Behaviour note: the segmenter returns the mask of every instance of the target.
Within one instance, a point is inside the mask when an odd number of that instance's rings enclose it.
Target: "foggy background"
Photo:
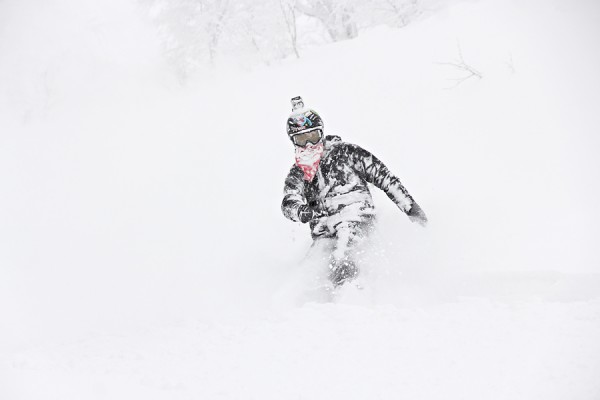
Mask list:
[[[524,352],[527,343],[551,335],[538,352],[566,370],[522,381],[507,380],[519,399],[545,388],[557,396],[568,392],[567,380],[549,378],[553,374],[576,381],[582,398],[591,399],[600,392],[593,378],[600,370],[598,295],[600,287],[599,135],[600,113],[599,5],[594,1],[438,1],[434,0],[310,1],[192,1],[29,1],[1,0],[0,5],[0,352],[0,384],[13,381],[9,398],[35,398],[31,381],[57,395],[72,382],[94,381],[103,369],[118,381],[91,385],[94,397],[126,392],[118,379],[145,384],[141,376],[162,362],[132,360],[133,375],[126,377],[103,349],[120,347],[104,337],[124,336],[123,350],[140,343],[139,332],[162,332],[149,342],[152,349],[163,340],[185,343],[187,337],[199,337],[226,360],[228,334],[249,328],[273,316],[273,296],[291,279],[311,242],[306,227],[285,220],[279,211],[284,179],[293,161],[293,149],[283,130],[293,96],[299,95],[323,117],[326,131],[374,152],[397,175],[429,216],[428,228],[415,227],[381,192],[373,193],[380,217],[371,287],[361,299],[329,305],[304,304],[286,311],[293,316],[269,342],[251,342],[248,366],[265,365],[273,343],[290,343],[301,329],[341,330],[332,317],[340,313],[355,330],[374,328],[357,341],[360,355],[387,326],[385,320],[398,321],[399,333],[439,324],[439,340],[453,342],[456,320],[465,334],[479,337],[479,321],[503,321]],[[169,384],[144,395],[172,398],[215,393],[187,381],[183,373],[171,379],[188,385],[174,395]],[[71,343],[98,349],[98,367],[79,368],[87,353]],[[419,393],[412,386],[380,392],[384,397]],[[414,351],[414,357],[436,365],[438,355]],[[443,357],[442,366],[451,366],[468,348]],[[510,341],[498,338],[498,351],[511,353]],[[192,371],[201,356],[179,363]],[[293,382],[269,396],[289,395]],[[203,337],[195,323],[216,328]],[[369,372],[381,367],[378,359],[368,360]],[[329,368],[345,364],[332,353]],[[527,330],[527,321],[537,321],[540,332]],[[424,385],[433,377],[423,372],[416,380]],[[64,372],[59,385],[46,378]],[[424,398],[442,398],[441,388]],[[183,329],[171,337],[161,329]],[[224,399],[240,395],[225,391]]]

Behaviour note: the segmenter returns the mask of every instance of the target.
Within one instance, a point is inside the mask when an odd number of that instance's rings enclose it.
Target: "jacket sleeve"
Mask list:
[[[392,174],[386,166],[377,158],[369,152],[357,146],[351,145],[355,148],[353,152],[354,158],[354,164],[356,169],[367,181],[386,193],[386,194],[400,209],[406,213],[411,209],[415,201],[402,184],[399,178]]]
[[[304,184],[303,173],[295,164],[291,169],[285,181],[284,192],[284,196],[281,207],[283,213],[285,217],[293,221],[299,221],[298,212],[298,208],[302,205],[306,204],[306,199],[304,193]]]

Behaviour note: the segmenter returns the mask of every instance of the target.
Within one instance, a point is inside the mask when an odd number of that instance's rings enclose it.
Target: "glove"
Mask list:
[[[419,205],[415,202],[413,202],[413,204],[411,208],[407,213],[408,216],[411,221],[411,222],[416,223],[415,222],[420,224],[421,226],[425,227],[428,221],[428,220],[425,214]]]
[[[298,208],[298,216],[301,223],[306,223],[312,220],[321,216],[323,214],[319,212],[307,205],[303,205]]]

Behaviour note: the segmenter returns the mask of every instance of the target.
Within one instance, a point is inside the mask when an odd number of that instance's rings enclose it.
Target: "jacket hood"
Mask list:
[[[327,135],[326,137],[325,135],[324,146],[324,155],[328,154],[334,146],[335,144],[343,142],[340,136],[334,135]]]
[[[325,136],[325,144],[326,148],[327,146],[337,142],[341,142],[342,140],[340,136],[334,135],[329,135]]]

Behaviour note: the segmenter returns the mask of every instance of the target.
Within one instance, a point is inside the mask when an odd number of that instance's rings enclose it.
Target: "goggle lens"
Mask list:
[[[322,130],[318,129],[303,133],[292,136],[292,140],[294,144],[301,147],[305,147],[309,142],[313,144],[317,144],[322,138]]]

